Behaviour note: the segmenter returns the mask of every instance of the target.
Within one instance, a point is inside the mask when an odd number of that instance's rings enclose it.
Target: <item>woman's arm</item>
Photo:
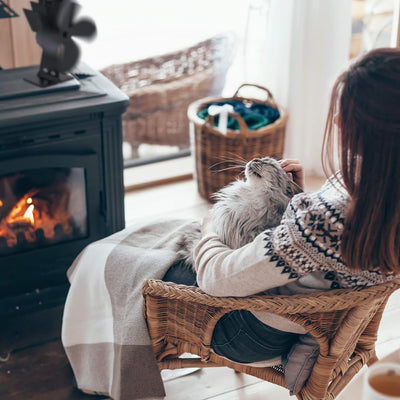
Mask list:
[[[211,232],[206,233],[194,250],[198,286],[207,293],[216,296],[233,296],[242,297],[262,292],[268,289],[284,285],[299,278],[298,274],[294,273],[290,274],[291,268],[281,258],[276,255],[272,249],[271,229],[260,234],[250,243],[238,249],[232,249],[220,242],[216,234]]]
[[[317,194],[309,193],[304,193],[294,197],[289,204],[279,225],[275,228],[269,229],[261,233],[250,243],[238,249],[232,249],[222,243],[214,231],[211,215],[205,218],[202,230],[203,237],[194,250],[195,265],[199,287],[207,293],[217,296],[245,296],[258,293],[272,288],[282,286],[298,279],[302,276],[320,269],[321,265],[325,265],[324,269],[331,270],[336,264],[338,259],[336,254],[340,234],[338,221],[332,222],[326,215],[327,209],[321,202]]]

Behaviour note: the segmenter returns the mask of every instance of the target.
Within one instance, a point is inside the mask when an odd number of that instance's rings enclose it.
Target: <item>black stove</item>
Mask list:
[[[88,244],[124,228],[124,201],[121,116],[128,104],[128,98],[102,75],[82,63],[73,73],[74,79],[57,85],[41,88],[31,84],[24,79],[37,71],[38,66],[0,71],[0,318],[49,308],[63,303],[68,289],[66,271],[80,251]]]

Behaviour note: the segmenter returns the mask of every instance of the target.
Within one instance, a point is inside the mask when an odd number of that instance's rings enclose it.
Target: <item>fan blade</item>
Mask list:
[[[66,30],[72,26],[74,18],[78,11],[80,7],[78,4],[70,0],[62,0],[59,10],[57,14],[56,26],[62,31]]]
[[[67,39],[69,40],[64,41],[62,50],[58,56],[58,72],[64,72],[69,71],[77,62],[79,58],[80,54],[79,48],[76,44],[72,39]]]
[[[81,38],[88,39],[94,38],[96,34],[97,30],[94,21],[88,18],[82,18],[69,29],[66,31],[72,36],[76,36]]]
[[[45,53],[53,56],[57,56],[61,44],[63,39],[60,36],[58,32],[51,31],[47,29],[43,28],[37,34],[36,38],[37,42],[42,48]]]
[[[37,32],[41,29],[42,25],[41,23],[40,16],[36,13],[31,10],[27,9],[23,9],[24,12],[27,20],[33,32]]]

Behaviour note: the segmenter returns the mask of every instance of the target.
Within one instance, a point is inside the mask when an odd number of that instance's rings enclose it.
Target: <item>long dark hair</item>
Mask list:
[[[400,50],[393,48],[381,48],[370,51],[355,61],[348,70],[340,75],[334,84],[325,131],[322,158],[325,173],[334,171],[334,151],[337,147],[339,158],[339,165],[344,185],[350,196],[350,204],[346,215],[341,248],[342,257],[349,267],[361,270],[366,270],[372,267],[379,267],[384,272],[400,273],[400,92]]]

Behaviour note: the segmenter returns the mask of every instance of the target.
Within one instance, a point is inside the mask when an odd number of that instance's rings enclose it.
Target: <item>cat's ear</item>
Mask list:
[[[293,196],[303,192],[303,191],[300,186],[299,186],[290,179],[287,180],[286,195],[291,198]]]

